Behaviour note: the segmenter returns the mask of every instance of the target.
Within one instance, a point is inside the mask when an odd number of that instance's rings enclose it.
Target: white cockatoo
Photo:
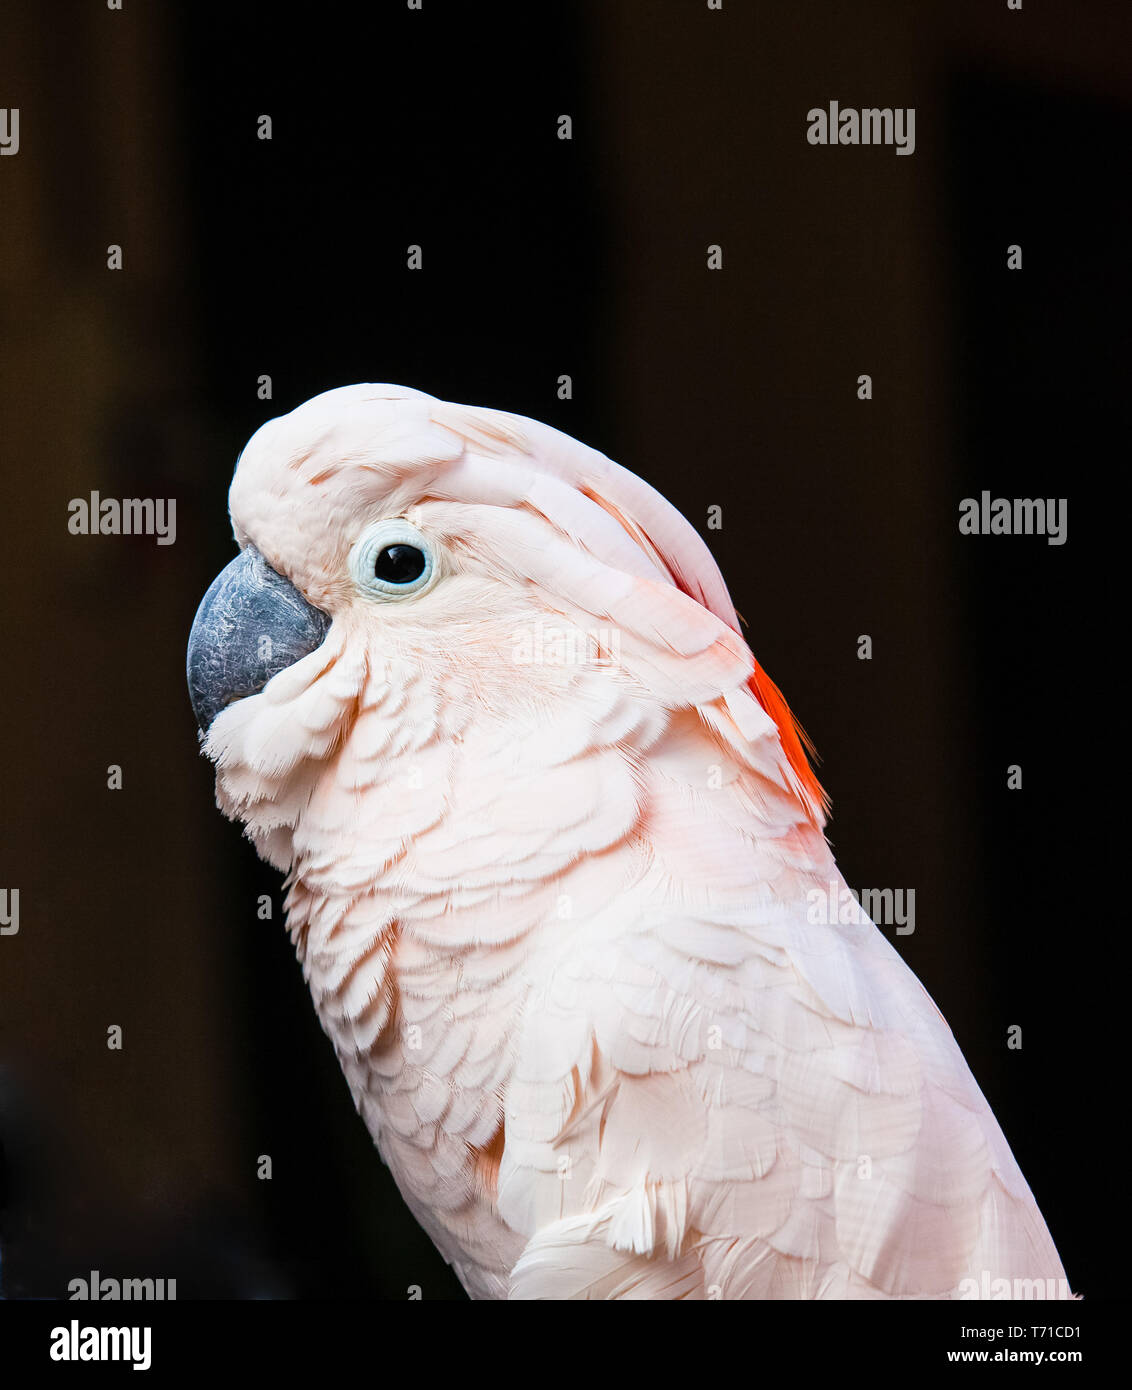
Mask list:
[[[241,455],[229,497],[239,555],[211,586],[195,619],[187,666],[221,810],[242,822],[262,856],[287,874],[288,929],[357,1107],[408,1204],[474,1298],[950,1299],[1041,1282],[1047,1297],[1067,1294],[1061,1262],[1031,1192],[943,1017],[894,949],[863,913],[848,923],[814,905],[847,892],[823,833],[824,801],[789,709],[746,645],[723,579],[697,531],[649,485],[597,452],[539,422],[388,385],[357,385],[324,393],[258,430]]]

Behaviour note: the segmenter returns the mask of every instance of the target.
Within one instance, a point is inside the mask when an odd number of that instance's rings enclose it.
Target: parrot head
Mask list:
[[[240,456],[228,499],[239,554],[209,587],[194,620],[188,649],[187,680],[206,755],[216,763],[218,804],[242,822],[263,856],[282,869],[296,867],[296,829],[332,784],[346,807],[374,780],[376,765],[413,769],[446,792],[405,820],[394,837],[401,846],[452,798],[450,751],[467,740],[508,740],[519,758],[524,731],[559,709],[562,762],[569,759],[570,740],[611,701],[628,696],[637,726],[655,709],[693,708],[745,682],[777,725],[796,794],[819,817],[822,799],[790,713],[749,652],[719,570],[698,533],[657,491],[603,455],[541,423],[501,412],[450,404],[415,390],[391,385],[356,385],[326,392],[258,429]],[[317,865],[318,846],[307,841],[306,858]]]

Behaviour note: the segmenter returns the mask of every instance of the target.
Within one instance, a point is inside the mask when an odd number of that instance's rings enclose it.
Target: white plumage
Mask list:
[[[333,621],[323,645],[217,716],[207,736],[222,809],[243,820],[263,856],[289,873],[288,922],[316,1006],[364,1119],[410,1206],[475,1298],[950,1298],[964,1295],[967,1280],[1064,1280],[1063,1268],[1032,1196],[942,1016],[894,950],[867,918],[849,925],[810,922],[807,893],[844,886],[822,833],[823,807],[788,720],[745,643],[721,575],[694,529],[650,487],[594,451],[532,420],[449,404],[397,386],[357,386],[327,393],[260,429],[243,453],[230,493],[235,531]],[[366,526],[406,517],[434,547],[441,575],[429,590],[396,603],[373,598],[351,581],[346,560]]]

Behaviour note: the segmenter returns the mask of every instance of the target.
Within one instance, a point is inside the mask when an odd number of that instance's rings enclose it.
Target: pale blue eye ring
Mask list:
[[[352,549],[349,560],[350,573],[358,587],[368,595],[389,599],[397,599],[421,594],[431,587],[438,575],[434,545],[416,527],[403,518],[388,518],[375,523],[366,529]]]

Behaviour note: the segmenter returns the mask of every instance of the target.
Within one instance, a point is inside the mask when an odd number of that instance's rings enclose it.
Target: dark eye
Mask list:
[[[405,518],[391,517],[372,523],[355,543],[350,553],[349,568],[354,581],[367,596],[377,599],[401,601],[426,592],[439,577],[435,543]]]
[[[377,554],[374,571],[376,578],[390,584],[405,584],[412,583],[424,572],[426,565],[426,558],[420,549],[408,544],[393,544],[385,547]]]

